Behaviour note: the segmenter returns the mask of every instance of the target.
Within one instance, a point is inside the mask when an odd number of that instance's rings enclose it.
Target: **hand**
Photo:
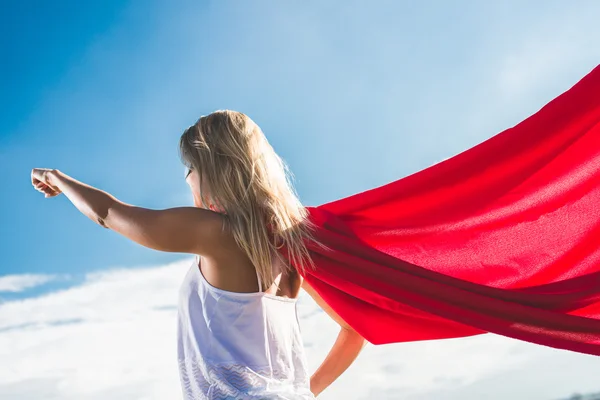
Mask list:
[[[61,192],[59,188],[50,184],[49,179],[49,173],[55,170],[52,169],[41,168],[34,168],[31,173],[32,184],[34,188],[42,193],[44,193],[46,198],[56,196],[60,194]]]

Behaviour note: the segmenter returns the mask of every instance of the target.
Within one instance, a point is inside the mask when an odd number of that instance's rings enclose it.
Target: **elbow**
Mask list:
[[[115,207],[115,200],[109,197],[108,201],[103,202],[100,207],[96,207],[93,213],[93,220],[98,224],[104,228],[109,229],[111,224],[110,221],[111,210]]]
[[[342,326],[341,329],[346,335],[346,336],[350,337],[355,341],[361,343],[361,348],[365,346],[368,341],[354,329],[348,326]]]
[[[98,216],[97,218],[96,216],[96,222],[101,226],[104,228],[108,229],[108,226],[106,224],[104,219],[103,218]]]

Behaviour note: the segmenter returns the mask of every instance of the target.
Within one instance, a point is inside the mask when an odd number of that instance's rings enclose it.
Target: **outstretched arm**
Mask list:
[[[42,188],[45,193],[51,197],[62,192],[83,214],[104,228],[110,229],[146,247],[167,252],[178,252],[204,255],[217,243],[222,232],[222,216],[215,212],[195,207],[180,207],[158,210],[139,207],[120,201],[110,194],[75,179],[56,169],[42,171],[34,169],[32,173],[32,182],[36,188]]]

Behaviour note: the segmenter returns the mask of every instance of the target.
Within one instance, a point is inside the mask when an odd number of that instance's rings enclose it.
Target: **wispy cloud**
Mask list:
[[[14,274],[8,275],[0,276],[0,292],[12,292],[14,293],[23,291],[46,283],[57,279],[61,276],[52,274]]]
[[[517,29],[507,31],[506,35],[496,34],[486,39],[485,44],[489,50],[481,53],[480,67],[470,84],[478,89],[468,94],[473,100],[468,105],[470,111],[463,113],[466,120],[465,135],[459,142],[465,148],[480,142],[490,136],[514,125],[537,111],[544,105],[568,89],[597,65],[600,58],[600,47],[595,45],[600,37],[600,27],[592,21],[598,10],[598,2],[580,2],[572,7],[556,9],[556,12],[549,12],[549,8],[538,18],[529,20]]]

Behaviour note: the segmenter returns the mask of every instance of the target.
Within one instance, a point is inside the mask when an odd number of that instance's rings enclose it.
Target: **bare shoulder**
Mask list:
[[[159,210],[140,207],[118,201],[115,201],[110,208],[107,216],[101,220],[101,225],[114,231],[145,247],[167,252],[177,252],[206,255],[218,249],[222,243],[227,242],[228,236],[224,226],[224,216],[215,212],[195,207],[178,207]]]

